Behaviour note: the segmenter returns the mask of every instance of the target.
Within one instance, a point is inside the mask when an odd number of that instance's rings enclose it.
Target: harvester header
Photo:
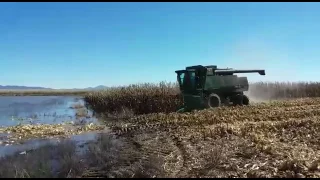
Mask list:
[[[208,75],[233,75],[235,73],[259,73],[261,75],[265,75],[265,70],[259,69],[246,69],[240,70],[242,69],[224,68],[218,68],[217,65],[201,66],[203,65],[198,65],[194,66],[190,66],[186,67],[187,72],[189,70],[202,69],[206,69],[208,73]],[[177,70],[180,71],[184,71],[182,70]]]

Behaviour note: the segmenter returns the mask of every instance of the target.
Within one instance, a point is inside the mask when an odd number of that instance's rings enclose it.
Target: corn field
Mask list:
[[[125,142],[135,144],[130,146],[142,155],[148,164],[142,172],[148,172],[147,177],[201,177],[218,178],[225,177],[232,178],[236,177],[247,178],[302,178],[307,177],[311,178],[320,177],[319,135],[320,125],[320,83],[309,83],[305,82],[293,83],[252,83],[249,90],[246,94],[252,99],[265,100],[276,100],[248,106],[222,107],[186,113],[175,113],[176,109],[183,104],[176,84],[146,84],[117,88],[88,94],[85,98],[86,103],[96,112],[103,113],[110,113],[119,112],[123,109],[131,109],[136,116],[109,123],[112,132]],[[124,167],[121,165],[108,175],[103,172],[94,172],[94,176],[103,177],[107,176],[114,177],[129,177],[128,172],[132,172],[132,165]],[[124,168],[122,174],[118,172],[118,168]],[[138,173],[132,173],[131,177]]]
[[[114,88],[102,91],[89,93],[85,97],[86,104],[96,112],[103,113],[119,113],[125,109],[133,111],[135,115],[129,118],[119,118],[113,122],[110,117],[109,128],[112,133],[100,133],[101,139],[89,146],[87,154],[78,157],[70,156],[66,170],[63,174],[70,174],[70,169],[76,170],[74,176],[79,177],[138,178],[142,177],[205,178],[226,178],[320,178],[320,172],[320,102],[319,85],[315,83],[254,83],[247,94],[256,99],[269,100],[273,101],[258,103],[251,106],[244,106],[222,107],[184,113],[174,112],[182,103],[177,85],[170,83],[161,83],[159,84],[143,84]],[[10,141],[22,138],[42,138],[48,135],[65,137],[69,135],[88,131],[105,130],[105,125],[92,125],[68,130],[61,125],[27,125],[0,129],[0,133],[12,133]],[[8,174],[13,177],[17,176],[16,164],[22,165],[28,169],[29,162],[25,163],[24,156],[36,161],[40,153],[35,153],[33,157],[29,154],[15,156],[23,160],[15,160],[15,164],[5,158],[2,162],[6,168],[0,169],[0,177]],[[38,159],[37,163],[42,165],[44,159]],[[65,163],[67,155],[61,154]],[[38,168],[29,169],[30,173]],[[82,163],[83,167],[78,167]]]
[[[132,85],[125,87],[116,87],[96,92],[92,92],[85,95],[84,99],[88,107],[97,113],[112,114],[116,114],[128,110],[137,115],[152,113],[158,113],[162,112],[165,113],[174,112],[183,105],[183,101],[179,93],[179,89],[177,83],[166,83],[162,82],[158,84],[152,84],[148,83],[142,84]],[[315,82],[315,83],[302,82],[294,83],[286,83],[280,82],[268,83],[261,82],[257,83],[251,83],[249,91],[245,93],[248,94],[250,98],[256,99],[267,100],[309,97],[320,97],[320,83]]]
[[[119,138],[125,138],[130,142],[135,142],[134,147],[139,147],[139,153],[144,155],[146,159],[152,161],[152,157],[158,157],[149,167],[158,166],[157,170],[150,172],[158,177],[203,177],[216,178],[227,177],[232,178],[237,177],[248,178],[300,178],[307,177],[311,178],[320,177],[320,153],[319,149],[320,111],[320,98],[299,98],[258,104],[251,106],[222,107],[186,113],[156,113],[146,114],[127,119],[118,124],[112,126],[113,132],[117,134]],[[127,166],[126,174],[132,166]],[[123,177],[127,177],[124,172]]]

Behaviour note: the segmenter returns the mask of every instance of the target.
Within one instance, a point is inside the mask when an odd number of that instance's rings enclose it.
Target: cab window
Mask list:
[[[186,73],[181,73],[179,77],[180,79],[181,85],[183,85],[185,74]]]
[[[194,89],[196,88],[196,76],[195,72],[189,72],[190,82],[191,88]]]
[[[196,81],[197,81],[195,72],[193,71],[187,71],[185,74],[183,85],[184,83],[185,87],[186,85],[188,89],[195,89],[196,87]]]
[[[180,72],[177,77],[178,82],[181,88],[183,86],[185,77],[185,73],[184,72]]]

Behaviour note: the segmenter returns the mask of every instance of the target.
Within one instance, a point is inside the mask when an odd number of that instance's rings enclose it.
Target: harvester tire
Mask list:
[[[220,107],[221,105],[221,101],[220,97],[216,94],[213,93],[209,95],[208,100],[208,107],[211,108]]]
[[[245,106],[249,105],[249,101],[250,101],[248,97],[249,96],[243,95],[243,101],[242,99],[243,105],[247,105]]]
[[[244,97],[242,94],[238,94],[234,96],[233,101],[233,105],[238,106],[236,105],[241,106],[243,105],[243,101]]]

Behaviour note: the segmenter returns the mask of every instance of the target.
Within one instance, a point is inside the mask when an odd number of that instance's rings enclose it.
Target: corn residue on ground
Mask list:
[[[319,146],[320,136],[320,98],[306,98],[295,100],[276,102],[245,107],[225,107],[192,112],[183,114],[173,113],[165,114],[157,113],[138,116],[130,119],[122,119],[112,125],[113,133],[101,133],[97,141],[90,141],[84,154],[70,153],[75,151],[75,146],[71,143],[61,143],[52,147],[46,147],[26,153],[0,159],[2,166],[0,173],[0,177],[146,177],[276,177],[320,177],[320,150]],[[56,154],[55,160],[49,160],[51,156],[45,155],[38,157],[39,153],[50,154]],[[28,162],[31,158],[33,161],[32,166],[41,168],[31,168]],[[22,128],[15,132],[24,133],[27,131]]]
[[[320,98],[306,98],[287,101],[278,101],[266,104],[258,104],[254,106],[242,107],[225,107],[205,110],[182,114],[175,113],[165,114],[151,114],[138,116],[119,123],[113,127],[115,133],[131,142],[139,152],[143,152],[147,162],[153,162],[152,158],[157,157],[160,164],[148,165],[152,167],[157,166],[158,171],[153,170],[155,177],[320,177],[320,149],[318,143],[320,139]]]

